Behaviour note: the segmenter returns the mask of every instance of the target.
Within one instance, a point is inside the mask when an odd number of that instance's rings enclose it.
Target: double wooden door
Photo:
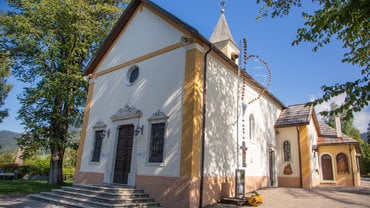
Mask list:
[[[134,125],[124,125],[119,128],[117,144],[115,163],[114,172],[113,183],[127,184],[128,180],[128,176],[130,171],[133,145],[134,129]]]

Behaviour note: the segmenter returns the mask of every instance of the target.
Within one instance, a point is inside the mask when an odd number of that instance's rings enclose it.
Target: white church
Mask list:
[[[247,73],[238,66],[239,49],[233,39],[223,11],[210,39],[203,37],[197,30],[152,2],[147,0],[133,0],[123,14],[90,63],[84,75],[89,77],[89,88],[78,154],[78,160],[74,183],[79,184],[93,184],[112,183],[125,184],[143,189],[164,207],[198,207],[199,203],[204,206],[216,203],[223,197],[241,197],[254,190],[266,187],[313,187],[326,184],[356,186],[360,184],[359,161],[361,150],[358,142],[341,133],[340,128],[334,129],[318,121],[313,107],[305,104],[286,106]]]

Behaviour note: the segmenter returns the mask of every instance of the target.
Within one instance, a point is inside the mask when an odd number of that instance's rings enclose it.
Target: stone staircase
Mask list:
[[[30,199],[46,202],[51,204],[58,205],[64,207],[76,207],[80,208],[93,207],[124,207],[160,207],[159,203],[155,202],[154,199],[149,197],[143,190],[130,187],[122,185],[114,184],[88,185],[74,184],[73,183],[72,187],[62,187],[62,189],[53,189],[52,192],[43,192],[39,194],[30,195]]]

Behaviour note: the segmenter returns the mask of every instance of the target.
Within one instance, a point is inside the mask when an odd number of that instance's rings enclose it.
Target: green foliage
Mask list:
[[[361,173],[361,175],[365,175],[370,176],[370,147],[369,143],[363,142],[362,141],[361,145],[363,153],[362,153],[360,161]]]
[[[368,123],[368,126],[367,131],[368,129],[367,134],[367,143],[369,143],[370,145],[370,123]]]
[[[3,164],[9,164],[14,163],[16,156],[16,154],[10,152],[6,152],[1,154],[0,155],[0,165]]]
[[[65,153],[64,157],[64,161],[65,161],[63,165],[64,168],[74,168],[76,166],[77,158],[77,151],[76,149],[68,148]]]
[[[8,83],[8,78],[10,75],[10,71],[11,59],[7,57],[6,56],[6,52],[0,49],[0,123],[2,123],[3,119],[8,116],[8,109],[2,109],[2,106],[6,103],[4,103],[7,96],[12,87],[12,85]],[[1,35],[1,31],[0,33]]]
[[[315,51],[327,44],[334,38],[340,40],[343,44],[343,48],[348,50],[344,55],[342,61],[361,67],[362,78],[354,81],[330,86],[323,86],[324,95],[313,103],[318,104],[328,101],[331,98],[344,93],[346,96],[344,103],[335,110],[328,112],[323,112],[322,115],[337,114],[345,112],[347,118],[353,117],[353,113],[359,111],[369,104],[370,98],[370,84],[369,80],[370,70],[369,64],[370,38],[369,28],[370,10],[370,1],[366,0],[313,0],[312,3],[318,3],[319,7],[313,14],[305,13],[302,14],[305,20],[304,27],[297,29],[297,37],[292,44],[297,45],[303,42],[310,42],[315,44],[313,50]],[[289,11],[294,7],[302,7],[302,0],[293,0],[289,1],[283,0],[256,0],[259,4],[264,3],[260,11],[262,16],[267,16],[271,8],[271,17],[281,17],[289,14]]]
[[[26,128],[26,133],[18,140],[18,144],[24,148],[24,158],[30,157],[41,148],[50,149],[53,156],[50,161],[51,169],[49,183],[62,183],[62,167],[65,148],[72,143],[71,129],[76,129],[81,126],[88,84],[82,77],[82,73],[98,47],[103,41],[115,22],[126,0],[78,0],[74,1],[44,0],[33,1],[25,0],[9,1],[9,6],[15,8],[17,12],[1,12],[0,23],[0,32],[3,37],[0,41],[0,51],[5,51],[9,59],[15,60],[11,67],[13,73],[19,80],[29,84],[19,98],[21,107],[18,113],[18,117]]]
[[[40,155],[27,159],[25,159],[23,163],[24,166],[29,166],[30,168],[28,174],[33,175],[37,174],[41,175],[45,175],[48,176],[50,171],[50,153],[49,155],[43,156],[38,156]]]

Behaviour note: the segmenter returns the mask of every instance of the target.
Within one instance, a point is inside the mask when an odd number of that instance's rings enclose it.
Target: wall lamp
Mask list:
[[[138,136],[139,134],[143,135],[143,130],[144,126],[142,125],[140,128],[138,125],[134,131],[135,136]]]

